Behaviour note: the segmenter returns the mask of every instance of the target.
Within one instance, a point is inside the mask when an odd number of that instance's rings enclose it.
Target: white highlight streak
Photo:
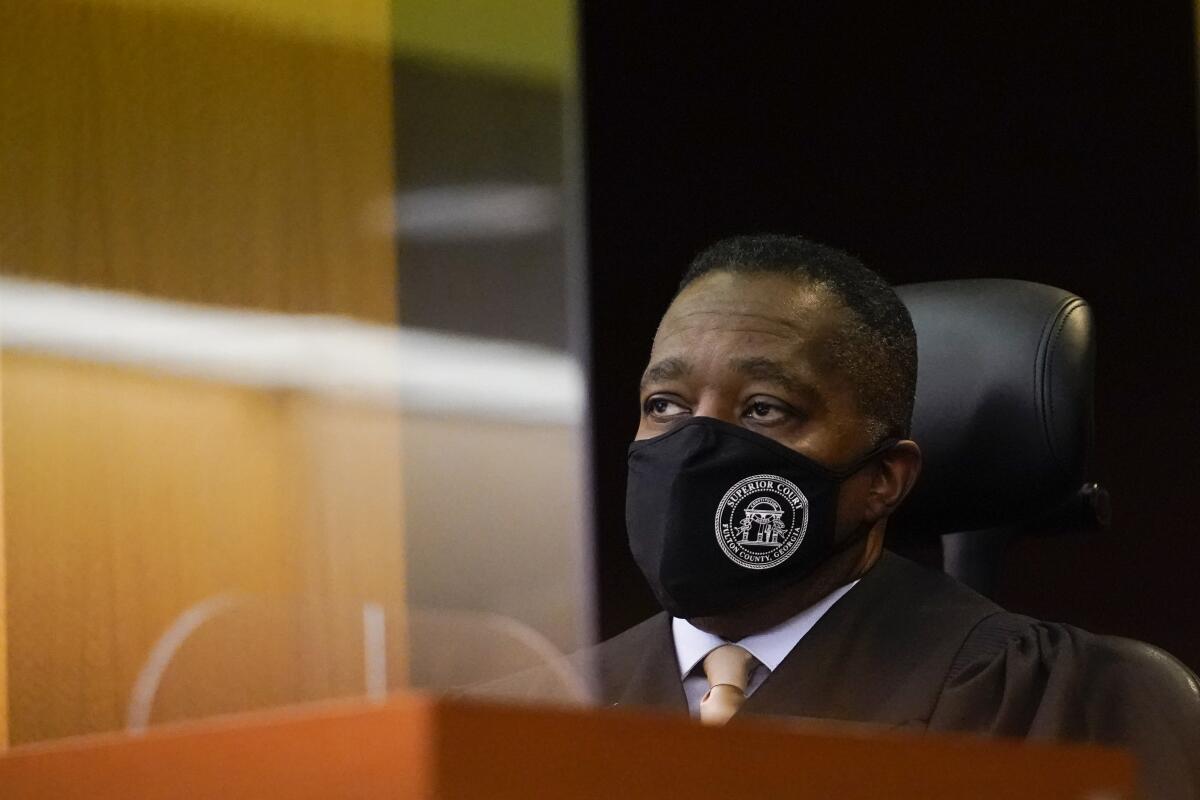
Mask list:
[[[205,621],[237,605],[237,598],[231,594],[220,594],[203,600],[182,612],[156,642],[138,674],[131,693],[126,716],[126,728],[128,732],[136,734],[144,733],[149,723],[156,693],[163,675],[177,650]]]
[[[297,390],[350,397],[375,404],[443,415],[461,415],[540,424],[574,424],[582,417],[583,381],[578,364],[566,354],[530,345],[364,323],[340,317],[261,312],[202,306],[10,278],[0,278],[0,342],[6,348],[162,371],[185,376],[270,389]]]
[[[364,685],[367,698],[374,702],[381,702],[386,699],[387,689],[387,664],[385,614],[384,608],[380,604],[369,602],[363,604]]]
[[[493,628],[504,632],[537,654],[542,661],[542,666],[549,668],[556,676],[563,686],[567,688],[574,699],[584,702],[589,700],[588,688],[582,679],[571,667],[568,661],[555,647],[548,638],[532,627],[515,619],[497,613],[485,612],[480,615],[486,619]]]
[[[432,242],[491,241],[532,237],[552,231],[562,224],[562,192],[557,186],[513,183],[480,183],[472,184],[428,186],[400,192],[394,198],[381,198],[366,210],[367,226],[382,235],[397,235],[409,242]]]

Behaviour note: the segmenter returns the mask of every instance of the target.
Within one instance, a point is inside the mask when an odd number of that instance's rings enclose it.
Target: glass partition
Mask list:
[[[0,739],[16,744],[317,700],[382,697],[399,689],[506,696],[504,676],[534,669],[544,677],[526,699],[586,703],[589,678],[564,657],[591,639],[581,368],[570,352],[573,204],[566,116],[575,87],[572,5],[316,0],[50,0],[0,9],[0,446],[4,500],[0,573]]]

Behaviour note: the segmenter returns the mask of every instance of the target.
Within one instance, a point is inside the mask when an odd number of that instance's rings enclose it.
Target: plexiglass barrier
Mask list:
[[[305,596],[275,597],[230,592],[209,597],[182,611],[154,642],[134,679],[124,711],[124,730],[138,734],[157,724],[330,699],[363,699],[379,703],[392,692],[413,690],[488,700],[577,705],[589,703],[589,676],[544,635],[524,622],[492,612],[426,609],[353,601],[326,602],[318,612]]]
[[[586,702],[589,680],[567,656],[591,640],[582,371],[568,351],[573,264],[572,159],[567,112],[574,89],[572,6],[564,2],[505,8],[395,0],[256,3],[237,0],[52,0],[0,7],[0,422],[4,503],[0,571],[0,740],[15,744],[335,698],[375,698],[403,689],[504,694],[504,675],[535,670],[547,678],[525,701]]]

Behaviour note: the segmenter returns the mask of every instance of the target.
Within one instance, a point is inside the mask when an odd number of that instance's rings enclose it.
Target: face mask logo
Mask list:
[[[716,538],[724,554],[736,565],[753,570],[765,570],[782,564],[798,550],[804,538],[808,524],[808,500],[795,484],[777,475],[761,474],[741,479],[727,491],[718,506],[715,519]]]

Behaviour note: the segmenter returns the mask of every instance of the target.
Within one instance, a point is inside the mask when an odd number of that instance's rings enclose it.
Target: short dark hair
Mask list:
[[[860,410],[872,421],[876,437],[909,435],[917,378],[916,334],[910,314],[891,286],[877,273],[846,252],[796,236],[765,234],[722,239],[701,252],[692,262],[681,281],[678,292],[710,272],[784,274],[839,299],[850,313],[848,323],[834,343],[836,363],[857,389]]]

